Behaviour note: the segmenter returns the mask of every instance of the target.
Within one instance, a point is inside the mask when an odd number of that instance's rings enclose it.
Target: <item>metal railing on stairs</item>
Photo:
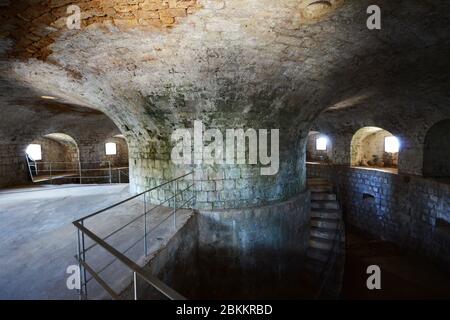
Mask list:
[[[135,301],[139,298],[138,293],[138,279],[141,279],[161,294],[170,299],[185,299],[182,295],[154,276],[150,272],[127,256],[129,251],[143,241],[143,250],[140,255],[144,257],[148,256],[149,235],[171,219],[173,230],[177,231],[177,211],[184,208],[192,201],[192,208],[195,203],[195,195],[194,172],[192,171],[177,178],[166,182],[106,208],[72,222],[77,230],[77,253],[75,257],[78,261],[81,275],[79,295],[81,299],[88,299],[88,283],[93,280],[113,299],[121,299],[121,293],[114,289],[101,274],[118,260],[132,275],[133,292]],[[104,214],[110,219],[112,211],[129,204],[134,200],[139,200],[138,204],[142,206],[142,213],[106,234],[101,236],[86,226],[87,221]],[[142,236],[123,251],[110,243],[111,238],[137,221],[143,222]],[[113,259],[95,270],[87,259],[87,253],[95,247],[100,247]],[[164,189],[165,191],[172,189],[169,197],[153,207],[149,207],[148,200],[150,192],[157,192]],[[154,225],[150,229],[147,222],[150,214],[158,208],[169,208],[170,212]],[[92,245],[86,245],[86,237],[92,241]],[[89,273],[91,278],[87,279]],[[130,211],[126,208],[125,212]]]
[[[333,243],[324,266],[320,272],[319,278],[320,282],[317,292],[314,298],[317,299],[334,299],[339,296],[342,286],[345,257],[345,224],[343,215],[341,215],[336,228],[336,232],[333,238]],[[336,179],[330,180],[333,184],[337,202],[341,205],[339,185]]]

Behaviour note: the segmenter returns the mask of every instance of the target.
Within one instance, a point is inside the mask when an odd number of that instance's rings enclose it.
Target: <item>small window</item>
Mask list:
[[[106,155],[116,155],[117,153],[116,143],[106,143],[105,146],[106,151]]]
[[[41,145],[37,144],[31,144],[27,147],[26,151],[27,155],[31,158],[36,161],[42,160],[42,156]]]
[[[399,146],[400,146],[398,138],[394,136],[390,136],[385,138],[385,152],[390,153],[398,153],[399,151]]]
[[[319,151],[326,151],[327,149],[327,138],[323,137],[316,139],[316,150]]]

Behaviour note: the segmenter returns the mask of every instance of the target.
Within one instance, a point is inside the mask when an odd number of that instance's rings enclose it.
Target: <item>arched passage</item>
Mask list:
[[[437,123],[431,127],[427,133],[425,140],[424,149],[423,175],[427,177],[442,178],[449,179],[450,177],[450,118]]]
[[[356,132],[353,137],[351,143],[351,165],[354,166],[382,167],[387,168],[398,168],[399,149],[400,147],[399,141],[393,134],[381,128],[375,127],[363,127]]]

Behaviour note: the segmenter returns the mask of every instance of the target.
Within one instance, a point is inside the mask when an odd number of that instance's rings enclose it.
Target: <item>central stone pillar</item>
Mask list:
[[[201,164],[182,165],[176,164],[171,160],[171,152],[174,145],[169,136],[148,142],[135,140],[130,140],[129,146],[130,160],[130,184],[132,193],[139,193],[155,187],[193,171],[193,175],[188,176],[178,182],[177,187],[173,182],[148,194],[153,203],[161,203],[173,196],[175,189],[181,190],[187,188],[193,183],[196,197],[195,208],[205,210],[226,209],[265,205],[289,199],[294,196],[305,191],[305,139],[294,142],[280,129],[279,146],[279,165],[278,172],[273,175],[261,175],[261,168],[266,166],[259,164]],[[193,193],[187,192],[183,199],[177,199],[177,203],[186,201]]]

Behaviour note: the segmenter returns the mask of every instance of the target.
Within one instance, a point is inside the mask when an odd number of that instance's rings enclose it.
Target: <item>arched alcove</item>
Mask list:
[[[70,177],[74,176],[79,166],[79,150],[76,141],[69,135],[62,133],[51,133],[35,139],[28,145],[25,151],[27,155],[27,162],[29,169],[30,176],[34,182],[44,181]]]
[[[351,165],[356,166],[380,168],[397,168],[398,166],[399,151],[400,145],[399,140],[391,133],[379,127],[365,127],[358,130],[353,136],[351,144]]]
[[[332,161],[332,146],[331,141],[328,136],[316,131],[310,131],[308,135],[306,150],[306,158],[308,162],[312,162],[331,163]]]
[[[33,140],[27,147],[27,150],[30,145],[40,146],[41,155],[40,159],[32,159],[43,162],[66,163],[77,163],[79,160],[79,153],[78,146],[75,140],[70,136],[66,134],[62,133],[50,133],[38,138]]]
[[[431,127],[427,133],[425,140],[424,147],[423,175],[427,177],[450,179],[450,118],[437,123]]]
[[[129,163],[129,158],[128,145],[125,136],[121,134],[117,134],[112,137],[105,140],[104,151],[103,150],[104,156],[104,160],[110,161],[113,167],[128,167]],[[108,147],[114,147],[108,151]]]

